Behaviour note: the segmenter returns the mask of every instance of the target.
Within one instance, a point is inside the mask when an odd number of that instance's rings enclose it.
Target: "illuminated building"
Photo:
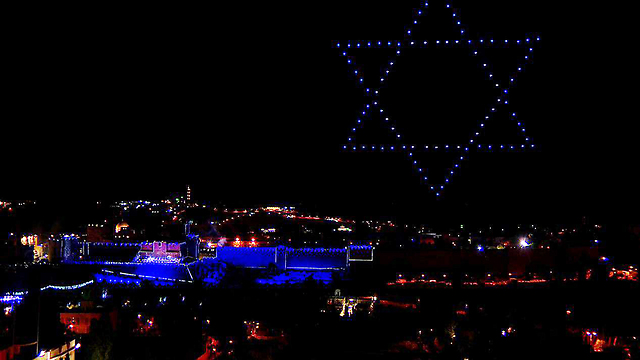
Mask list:
[[[131,241],[137,240],[141,240],[141,236],[143,236],[145,232],[145,228],[140,228],[139,224],[135,227],[132,226],[125,221],[122,221],[115,225],[115,230],[113,236],[114,241],[126,242]],[[107,233],[102,233],[103,237]]]
[[[632,265],[625,266],[620,266],[612,267],[609,273],[608,277],[614,280],[629,281],[638,281],[638,268]]]
[[[26,235],[23,235],[20,240],[21,244],[30,248],[33,252],[33,262],[38,262],[41,260],[48,258],[48,243],[41,241],[39,236],[36,234],[30,234]]]
[[[354,311],[358,304],[358,302],[356,299],[350,298],[347,300],[343,298],[342,301],[342,308],[339,314],[341,318],[345,316],[345,314],[350,318],[354,313]]]
[[[34,258],[34,262],[38,262],[42,260],[48,259],[48,243],[42,243],[44,244],[35,245],[33,249]]]
[[[36,234],[30,234],[28,235],[23,235],[21,239],[21,241],[22,245],[29,246],[33,246],[37,244],[38,244],[38,235]]]
[[[291,207],[271,206],[267,206],[260,209],[266,212],[277,213],[291,214],[296,213],[295,207]]]
[[[129,228],[129,225],[125,222],[121,222],[116,225],[115,230],[116,233],[120,233],[120,232]]]
[[[181,250],[182,243],[180,243],[152,242],[154,243],[142,243],[140,250],[134,260],[134,262],[153,263],[173,263],[177,264],[182,260]]]
[[[80,348],[80,343],[74,339],[64,344],[60,347],[52,349],[42,350],[34,360],[75,360],[75,356],[76,350]]]
[[[74,234],[64,234],[60,240],[62,245],[61,248],[62,255],[62,259],[66,261],[75,260],[79,252],[79,246],[78,237]]]

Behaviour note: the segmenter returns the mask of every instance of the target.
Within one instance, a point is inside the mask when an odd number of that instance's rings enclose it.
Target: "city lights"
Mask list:
[[[457,360],[596,359],[640,359],[640,181],[635,173],[640,153],[635,95],[637,14],[628,3],[414,0],[381,2],[244,2],[147,4],[83,2],[82,7],[52,1],[45,7],[21,3],[3,18],[6,28],[2,142],[4,150],[0,197],[0,360],[169,359],[220,360],[255,359],[453,359]]]

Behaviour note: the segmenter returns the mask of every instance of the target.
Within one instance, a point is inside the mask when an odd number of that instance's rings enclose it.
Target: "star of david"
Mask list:
[[[453,8],[450,0],[445,0],[445,7],[451,10],[453,22],[460,34],[459,39],[428,41],[413,39],[412,34],[429,7],[429,2],[424,2],[414,13],[412,24],[406,28],[405,39],[396,41],[382,40],[334,42],[334,47],[340,50],[341,56],[345,57],[351,70],[364,93],[366,99],[356,125],[352,127],[348,142],[342,149],[349,151],[388,151],[405,153],[422,181],[437,197],[441,196],[445,187],[459,170],[463,161],[467,160],[469,153],[475,151],[511,151],[535,148],[535,146],[528,135],[522,121],[518,120],[515,112],[510,113],[510,119],[515,122],[519,128],[519,133],[524,142],[516,144],[483,144],[478,141],[485,126],[500,109],[509,104],[508,96],[517,79],[517,75],[523,71],[525,66],[531,63],[535,43],[540,41],[540,36],[530,36],[519,40],[465,39],[466,30],[461,21],[458,11]],[[480,68],[488,79],[499,91],[484,118],[479,121],[478,130],[473,132],[467,144],[451,144],[441,145],[431,144],[413,145],[404,143],[402,135],[392,121],[385,115],[385,110],[379,103],[380,94],[397,60],[406,48],[432,48],[452,47],[467,47],[473,57],[477,59]],[[482,51],[488,47],[510,46],[523,47],[527,50],[522,63],[518,65],[505,84],[500,84],[494,77],[489,60],[481,60],[483,56]],[[362,73],[357,66],[354,57],[349,55],[349,49],[377,49],[393,49],[395,53],[386,64],[380,75],[378,83],[375,87],[365,87]],[[395,144],[357,144],[354,140],[355,134],[364,121],[374,111],[379,111],[395,140]],[[447,169],[443,183],[434,183],[426,175],[427,171],[414,156],[418,151],[442,151],[455,152],[457,156],[451,168]]]

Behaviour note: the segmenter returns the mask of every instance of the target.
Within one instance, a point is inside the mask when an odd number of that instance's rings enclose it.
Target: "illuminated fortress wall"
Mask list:
[[[270,266],[275,266],[279,269],[283,269],[302,270],[306,269],[317,270],[346,269],[349,261],[349,253],[357,248],[358,254],[367,260],[372,258],[372,247],[353,247],[349,249],[345,248],[307,248],[295,249],[282,246],[280,247],[259,247],[255,248],[237,247],[220,247],[216,249],[216,256],[215,261],[225,262],[239,267],[258,268],[266,268]],[[363,251],[366,255],[362,256]]]
[[[347,267],[347,249],[333,248],[334,249],[316,248],[304,248],[300,249],[287,249],[286,264],[286,269],[343,269]]]
[[[270,247],[249,248],[243,247],[219,247],[217,250],[217,255],[216,260],[234,265],[238,267],[259,268],[267,268],[271,264],[276,264],[276,247]]]

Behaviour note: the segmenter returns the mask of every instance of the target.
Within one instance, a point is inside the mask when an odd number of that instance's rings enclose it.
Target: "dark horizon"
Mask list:
[[[6,106],[2,132],[6,154],[0,192],[0,199],[66,200],[73,204],[122,199],[160,199],[191,184],[195,198],[241,206],[271,203],[291,203],[322,211],[348,215],[404,217],[432,222],[449,221],[577,222],[582,216],[630,224],[640,217],[640,193],[633,171],[639,155],[632,117],[631,94],[624,90],[637,72],[628,44],[632,39],[624,14],[614,7],[581,8],[555,3],[497,1],[481,5],[468,1],[455,2],[472,38],[478,36],[516,39],[535,32],[543,38],[533,60],[513,92],[513,104],[538,149],[511,153],[473,153],[439,200],[421,184],[404,155],[342,151],[362,103],[355,82],[333,44],[338,39],[402,39],[402,32],[418,2],[390,6],[358,1],[346,6],[338,2],[301,5],[299,9],[264,6],[201,8],[132,5],[125,10],[114,7],[13,9]],[[467,59],[452,60],[438,51],[412,56],[390,79],[402,82],[401,92],[390,92],[389,105],[404,133],[415,134],[415,143],[457,143],[487,102],[473,90],[482,85],[467,76]],[[451,38],[449,19],[442,20],[437,12],[427,18],[421,36]],[[512,143],[514,132],[498,120],[491,134],[494,143]],[[448,156],[425,158],[437,178],[450,163]],[[432,56],[442,62],[453,61],[453,68],[419,67]],[[431,99],[445,108],[414,106],[412,99]],[[363,143],[385,142],[385,134],[373,132]],[[434,10],[444,4],[433,0]],[[422,121],[401,121],[413,117]]]

